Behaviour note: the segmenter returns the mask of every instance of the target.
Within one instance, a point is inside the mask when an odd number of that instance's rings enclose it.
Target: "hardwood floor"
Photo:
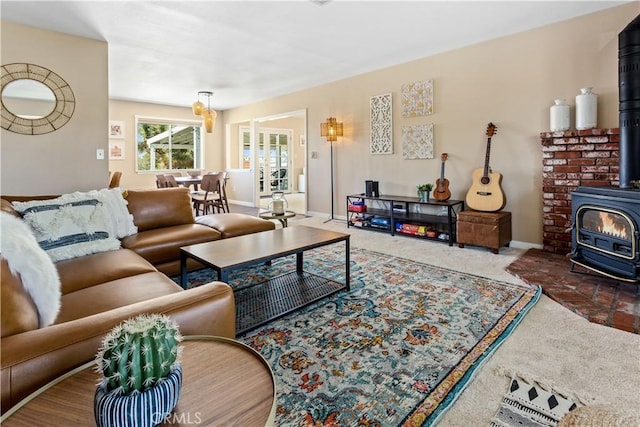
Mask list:
[[[229,209],[231,213],[240,213],[255,216],[259,215],[258,214],[260,209],[256,207],[245,206],[241,205],[230,204]]]

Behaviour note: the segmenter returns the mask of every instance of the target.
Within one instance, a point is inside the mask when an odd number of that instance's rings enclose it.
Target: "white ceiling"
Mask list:
[[[373,1],[338,0],[323,2],[304,0],[274,1],[25,1],[1,0],[0,19],[36,27],[106,41],[109,46],[109,98],[182,106],[190,106],[200,90],[213,90],[212,108],[222,110],[244,105],[468,45],[620,5],[626,1]]]

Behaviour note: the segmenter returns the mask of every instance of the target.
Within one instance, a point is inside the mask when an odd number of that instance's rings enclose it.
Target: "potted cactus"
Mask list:
[[[181,335],[176,322],[164,315],[150,314],[130,319],[115,327],[111,331],[104,339],[96,357],[97,371],[102,374],[102,379],[97,387],[94,400],[94,415],[98,427],[130,425],[143,426],[153,426],[161,423],[171,412],[177,403],[182,382],[182,371],[179,362]]]

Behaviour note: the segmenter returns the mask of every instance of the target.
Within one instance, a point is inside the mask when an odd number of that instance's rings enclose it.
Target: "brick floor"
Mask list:
[[[615,280],[598,275],[579,266],[575,266],[574,271],[570,271],[570,262],[567,256],[547,252],[537,249],[530,249],[522,256],[507,267],[507,271],[528,283],[541,286],[544,294],[562,305],[592,322],[634,333],[640,334],[640,283],[634,284]]]

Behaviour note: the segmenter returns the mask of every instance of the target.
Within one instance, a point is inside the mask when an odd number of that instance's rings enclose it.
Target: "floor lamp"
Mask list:
[[[328,142],[331,144],[330,149],[331,175],[331,215],[325,222],[330,221],[334,219],[334,171],[333,148],[333,142],[337,141],[337,136],[343,136],[343,123],[338,123],[334,117],[330,117],[323,123],[321,123],[321,136],[326,137]]]

